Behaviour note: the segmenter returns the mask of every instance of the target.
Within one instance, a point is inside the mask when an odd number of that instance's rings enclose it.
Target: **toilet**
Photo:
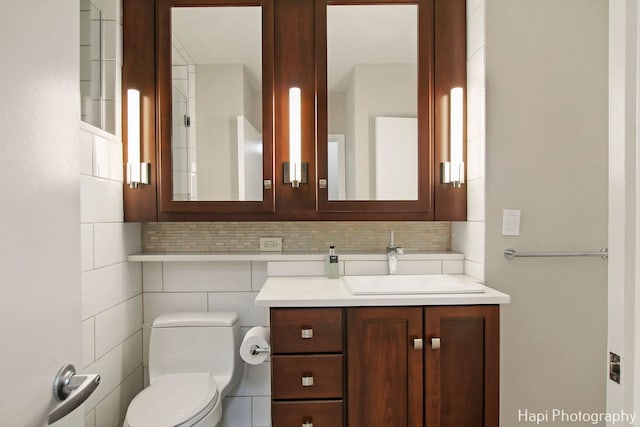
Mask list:
[[[222,417],[222,401],[233,387],[238,383],[243,365],[239,355],[239,348],[241,340],[241,331],[237,313],[226,311],[200,313],[173,313],[160,316],[152,323],[149,350],[149,386],[140,392],[132,401],[128,407],[123,427],[213,427],[218,426]]]

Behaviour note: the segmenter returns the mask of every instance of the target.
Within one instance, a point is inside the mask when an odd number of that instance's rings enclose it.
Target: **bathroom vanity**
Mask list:
[[[499,304],[509,303],[509,296],[489,288],[473,293],[354,295],[343,279],[332,280],[321,277],[270,277],[256,299],[256,305],[270,307],[272,362],[272,426],[325,426],[457,426],[498,427],[499,377]]]

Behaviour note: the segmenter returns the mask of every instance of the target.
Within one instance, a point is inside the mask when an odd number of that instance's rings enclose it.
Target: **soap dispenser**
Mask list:
[[[332,279],[337,279],[339,276],[339,263],[338,256],[336,253],[335,246],[329,246],[329,253],[326,257],[325,264],[325,273],[327,278]]]

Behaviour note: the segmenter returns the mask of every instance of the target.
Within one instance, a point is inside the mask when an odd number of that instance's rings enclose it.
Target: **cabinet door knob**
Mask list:
[[[314,385],[314,377],[311,375],[304,375],[302,378],[302,386],[305,387],[310,387]]]
[[[301,329],[301,338],[304,339],[308,339],[313,338],[313,329],[311,328],[305,328]]]
[[[414,338],[413,341],[413,346],[415,350],[422,350],[423,348],[423,340],[420,338]]]
[[[432,338],[431,341],[431,346],[433,350],[440,349],[441,345],[441,341],[440,338]]]

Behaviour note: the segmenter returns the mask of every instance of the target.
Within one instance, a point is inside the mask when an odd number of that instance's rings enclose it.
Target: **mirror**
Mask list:
[[[171,99],[172,123],[171,140],[173,195],[173,201],[263,201],[262,74],[262,9],[258,6],[234,7],[171,7]]]
[[[80,5],[80,84],[81,106],[81,120],[98,128],[104,129],[102,82],[102,11],[89,0],[81,0]]]
[[[329,138],[327,142],[328,200],[418,200],[418,6],[414,4],[397,4],[391,5],[371,4],[367,5],[329,5],[326,10],[327,46],[327,122]]]

